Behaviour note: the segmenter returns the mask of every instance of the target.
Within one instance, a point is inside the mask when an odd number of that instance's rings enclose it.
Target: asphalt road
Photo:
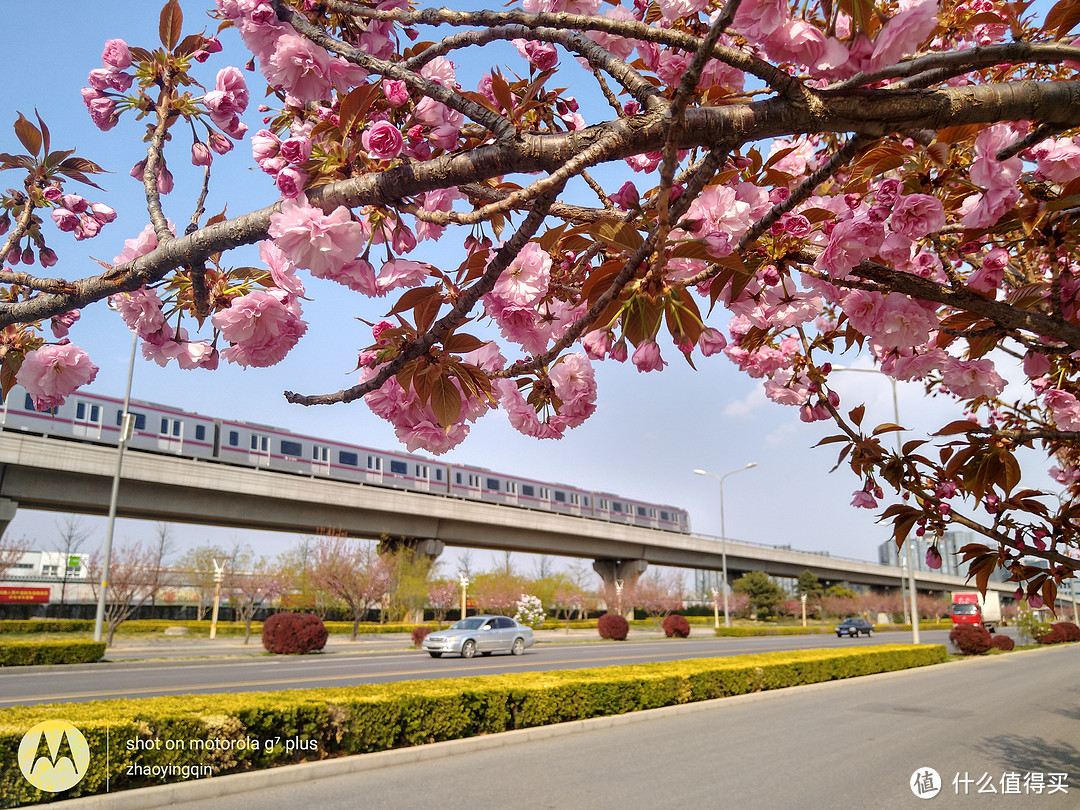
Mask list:
[[[425,653],[409,649],[359,653],[343,652],[305,656],[255,656],[177,660],[132,661],[86,665],[11,668],[0,670],[0,706],[197,693],[265,691],[506,673],[553,670],[732,655],[779,650],[814,648],[838,648],[910,641],[909,633],[878,633],[873,638],[839,639],[832,635],[743,638],[708,637],[615,642],[539,643],[521,656],[498,655],[465,660],[455,657],[431,658]],[[947,643],[948,631],[929,631],[922,634],[923,643]]]
[[[573,732],[543,739],[528,732],[511,732],[499,748],[464,751],[469,741],[436,744],[425,761],[394,764],[395,751],[370,771],[313,779],[319,764],[297,766],[296,783],[229,795],[232,776],[213,779],[222,796],[178,805],[185,810],[236,810],[308,807],[409,810],[507,809],[612,810],[731,807],[810,810],[923,808],[993,808],[997,810],[1056,810],[1080,807],[1080,644],[974,660],[902,672],[640,713],[613,727],[600,720],[571,725]],[[910,786],[925,788],[927,768],[939,773],[939,794],[924,801]]]

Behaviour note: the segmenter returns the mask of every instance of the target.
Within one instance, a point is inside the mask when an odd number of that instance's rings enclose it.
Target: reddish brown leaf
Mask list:
[[[166,49],[171,51],[179,42],[182,28],[183,16],[178,0],[169,0],[162,9],[159,22],[159,37],[162,44]]]

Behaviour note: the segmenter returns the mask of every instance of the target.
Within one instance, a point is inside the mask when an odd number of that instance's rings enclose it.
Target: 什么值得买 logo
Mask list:
[[[90,758],[89,746],[81,732],[71,723],[61,720],[46,720],[32,727],[22,738],[18,752],[19,767],[26,780],[41,790],[55,793],[67,790],[77,784],[86,774]]]

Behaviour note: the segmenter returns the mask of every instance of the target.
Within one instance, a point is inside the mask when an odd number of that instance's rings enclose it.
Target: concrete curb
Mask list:
[[[781,698],[796,691],[815,691],[841,688],[857,680],[901,678],[940,664],[804,685],[622,714],[607,716],[378,752],[303,763],[238,774],[224,775],[201,780],[135,789],[49,803],[50,808],[72,808],[76,810],[142,810],[248,792],[266,787],[273,787],[362,772],[388,766],[441,759],[468,752],[493,749],[543,739],[643,722],[662,717],[677,716]],[[970,663],[973,659],[943,664]],[[993,659],[978,657],[984,661]]]

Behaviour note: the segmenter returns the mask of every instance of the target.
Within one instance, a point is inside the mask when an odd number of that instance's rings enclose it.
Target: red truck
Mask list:
[[[988,591],[985,597],[977,591],[952,592],[951,618],[953,625],[970,625],[981,624],[992,632],[1001,620],[1001,610],[999,594],[993,591]]]

